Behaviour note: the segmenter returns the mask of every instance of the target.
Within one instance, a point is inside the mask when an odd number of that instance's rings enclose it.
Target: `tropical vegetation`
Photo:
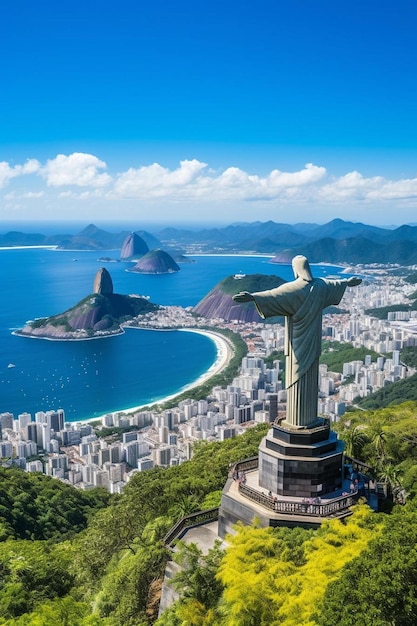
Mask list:
[[[417,403],[411,401],[375,410],[360,409],[347,413],[335,427],[349,454],[372,467],[373,476],[391,498],[384,512],[374,513],[365,502],[360,502],[345,521],[328,520],[316,531],[299,528],[263,528],[255,522],[252,527],[237,525],[235,534],[205,553],[195,544],[178,543],[174,553],[162,540],[166,533],[184,515],[218,506],[231,463],[254,455],[268,425],[255,426],[240,437],[222,442],[198,442],[191,459],[179,466],[136,473],[121,495],[110,495],[101,490],[81,491],[52,478],[11,468],[0,468],[0,624],[6,626],[97,625],[112,626],[305,626],[410,625],[417,623]],[[180,567],[171,584],[179,599],[158,617],[158,606],[166,563],[173,558]]]
[[[0,468],[0,625],[102,624],[126,626],[152,623],[156,618],[163,572],[170,553],[161,540],[168,530],[179,518],[194,511],[219,505],[221,490],[227,478],[230,463],[255,454],[266,426],[260,426],[249,430],[244,436],[222,442],[196,444],[193,458],[180,466],[137,473],[130,481],[122,495],[112,496],[102,490],[80,491],[53,478],[12,468]]]

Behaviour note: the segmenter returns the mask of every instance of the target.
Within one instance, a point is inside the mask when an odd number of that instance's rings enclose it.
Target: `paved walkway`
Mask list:
[[[217,534],[218,526],[218,522],[215,521],[210,523],[187,529],[182,539],[186,544],[195,543],[202,550],[203,554],[207,554],[210,549],[213,548],[216,540],[220,539]],[[222,540],[222,546],[225,547],[226,545]]]

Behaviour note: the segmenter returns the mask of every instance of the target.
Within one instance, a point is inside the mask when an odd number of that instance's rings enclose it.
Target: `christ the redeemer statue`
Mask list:
[[[348,286],[355,286],[361,283],[361,279],[354,277],[346,279],[337,279],[313,278],[307,258],[301,255],[294,257],[292,263],[295,277],[294,281],[285,283],[274,289],[253,293],[241,292],[232,297],[237,302],[254,301],[257,309],[261,317],[286,316],[285,332],[287,411],[285,424],[292,428],[303,428],[313,426],[317,419],[319,357],[321,353],[322,325],[322,312],[325,307],[339,304]]]

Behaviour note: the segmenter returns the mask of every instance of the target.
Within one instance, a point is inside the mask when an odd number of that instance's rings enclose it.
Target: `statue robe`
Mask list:
[[[308,427],[317,420],[318,378],[319,357],[321,353],[322,325],[322,310],[328,306],[339,304],[347,286],[347,281],[316,278],[308,282],[299,277],[274,289],[252,293],[260,317],[286,316],[285,352],[286,358],[287,424],[296,427]]]

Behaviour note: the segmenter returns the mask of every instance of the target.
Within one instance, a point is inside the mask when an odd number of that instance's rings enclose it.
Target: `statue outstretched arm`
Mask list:
[[[246,302],[253,301],[254,299],[253,295],[248,292],[244,291],[236,294],[232,297],[234,301],[241,303]]]
[[[346,280],[348,286],[356,286],[360,284],[361,284],[362,281],[363,280],[357,277],[352,277]]]

